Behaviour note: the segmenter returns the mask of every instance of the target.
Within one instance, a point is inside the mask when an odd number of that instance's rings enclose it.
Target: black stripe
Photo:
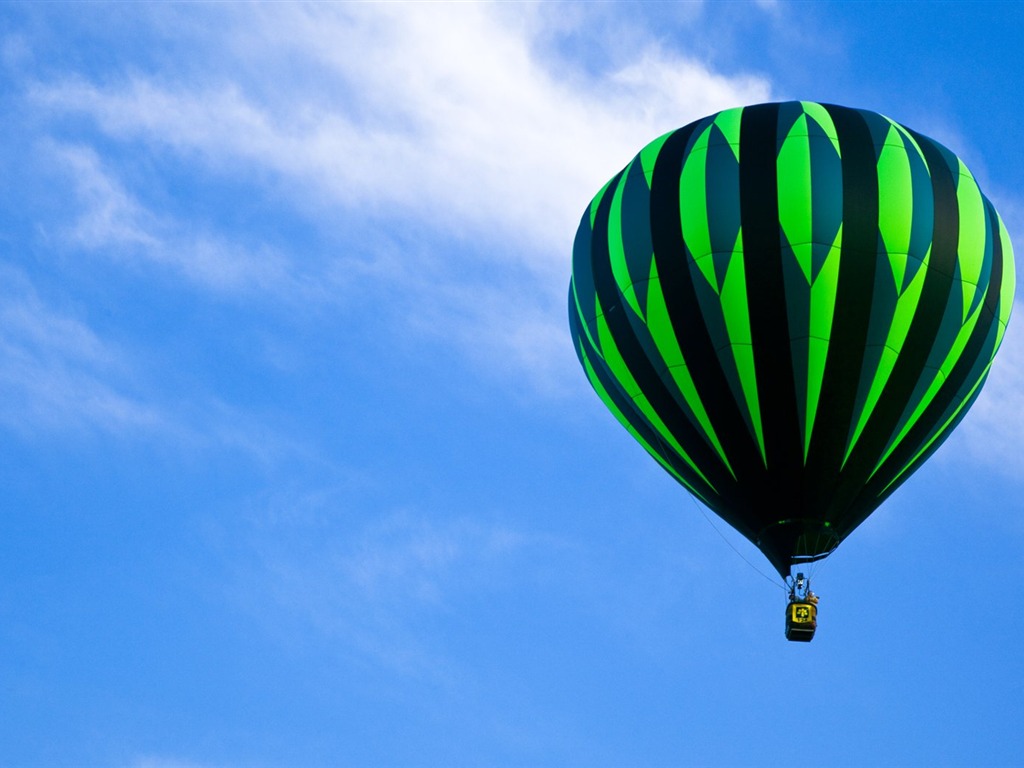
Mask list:
[[[876,482],[872,481],[870,488],[866,488],[864,494],[865,504],[870,501],[870,508],[875,508],[882,503],[894,492],[922,465],[938,450],[948,437],[952,434],[971,408],[981,391],[983,384],[978,387],[967,401],[965,406],[951,423],[943,435],[936,439],[922,455],[915,461],[913,466],[888,488],[880,481]],[[870,513],[869,511],[855,517],[851,516],[850,520],[847,524],[850,530],[854,529],[864,521]],[[894,469],[889,475],[889,481],[899,469]]]
[[[944,315],[954,283],[959,233],[959,212],[955,184],[950,170],[941,153],[929,139],[910,131],[923,151],[930,174],[935,205],[931,255],[918,307],[901,350],[888,380],[849,460],[844,480],[844,492],[852,484],[863,485],[879,460],[905,411],[926,364]],[[842,526],[866,513],[854,507],[842,515]],[[878,501],[864,495],[863,504],[874,508]]]
[[[743,110],[740,133],[740,206],[744,253],[744,261],[757,388],[768,473],[767,501],[784,505],[788,516],[802,517],[804,513],[803,449],[792,363],[792,356],[780,236],[777,166],[777,132],[779,104],[761,104]],[[778,509],[765,509],[765,515],[777,519]]]
[[[736,483],[720,487],[722,505],[713,509],[726,521],[749,537],[751,513],[756,507],[765,473],[759,452],[740,411],[718,357],[700,306],[691,272],[690,257],[683,242],[680,209],[680,173],[691,137],[698,124],[694,123],[676,132],[662,146],[652,174],[651,213],[652,241],[661,284],[673,330],[702,402],[737,479]]]
[[[655,412],[720,494],[723,488],[732,483],[732,479],[718,455],[686,417],[645,352],[626,313],[630,311],[621,298],[611,265],[607,234],[613,194],[606,194],[597,211],[592,242],[592,266],[595,288],[611,333],[622,359]],[[622,176],[621,172],[613,179],[611,191]]]
[[[585,350],[596,376],[614,405],[623,415],[632,427],[651,448],[702,495],[711,495],[706,484],[649,423],[647,419],[638,408],[634,400],[626,394],[607,366],[602,360],[598,351],[591,346],[581,326],[582,321],[573,311],[570,315],[570,329],[578,358],[584,369],[583,354]]]
[[[959,357],[931,403],[925,409],[917,423],[910,429],[901,444],[889,457],[865,490],[866,494],[880,495],[894,476],[902,470],[929,437],[945,414],[956,401],[980,357],[985,353],[993,327],[998,321],[999,304],[1003,274],[1002,244],[998,234],[998,220],[992,207],[989,203],[986,207],[993,238],[993,259],[991,273],[980,317]],[[941,444],[952,431],[952,426],[942,438],[938,439],[929,450],[929,454]],[[911,469],[887,491],[886,496],[913,473]],[[919,466],[926,459],[923,455],[915,465]],[[990,356],[995,354],[993,349],[988,352]],[[960,415],[961,419],[966,412],[965,408]]]
[[[853,484],[843,493],[839,493],[838,481],[854,411],[868,333],[876,270],[878,226],[878,186],[875,152],[870,130],[863,116],[856,110],[834,105],[824,105],[835,126],[840,147],[842,178],[843,231],[835,307],[818,406],[808,454],[807,477],[813,479],[813,486],[808,489],[808,505],[815,511],[827,510],[824,519],[832,519],[835,510],[844,510],[859,490],[870,470],[859,475],[848,466],[846,473],[853,476]]]

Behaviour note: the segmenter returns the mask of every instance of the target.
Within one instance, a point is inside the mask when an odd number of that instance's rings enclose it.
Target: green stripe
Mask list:
[[[905,341],[918,306],[927,272],[925,267],[917,271],[911,283],[897,301],[883,351],[874,375],[867,397],[863,406],[844,458],[844,464],[850,455],[880,398]],[[926,268],[931,254],[930,248],[923,261]]]
[[[984,382],[991,366],[991,359],[967,395],[962,400],[951,415],[923,446],[916,452],[911,460],[897,473],[892,478],[879,495],[882,495],[910,469],[914,467],[915,463],[934,443],[939,438],[944,436],[951,423],[953,423],[966,405],[971,402],[975,392]],[[879,466],[884,462],[884,458]],[[877,472],[878,466],[874,471]]]
[[[653,447],[648,443],[630,421],[628,417],[619,409],[601,381],[586,352],[585,348],[581,347],[584,370],[589,381],[596,393],[615,418],[652,457],[679,482],[699,499],[703,502],[707,503],[705,496],[683,476]]]
[[[959,359],[982,312],[983,305],[979,304],[966,323],[961,328],[952,346],[932,380],[924,395],[918,403],[912,414],[877,464],[872,476],[898,446],[910,430],[917,422],[940,389],[956,363]]]
[[[715,117],[713,123],[721,132],[731,149],[736,160],[739,161],[740,130],[743,108],[734,108],[718,113]]]
[[[879,229],[883,244],[888,255],[897,294],[902,290],[910,244],[914,201],[910,161],[899,132],[891,126],[877,161],[879,194]]]
[[[602,313],[598,320],[599,337],[601,344],[600,349],[611,373],[627,396],[633,400],[639,410],[658,434],[694,471],[709,487],[713,487],[701,470],[693,461],[664,423],[638,385],[624,361]]]
[[[610,262],[613,275],[620,293],[637,315],[643,316],[630,273],[625,251],[622,223],[622,207],[623,197],[630,171],[635,161],[631,161],[619,178],[619,182],[615,188],[610,208],[607,229],[607,238]]]
[[[707,200],[705,183],[707,159],[707,146],[712,127],[709,127],[698,137],[691,151],[685,158],[680,179],[680,209],[682,238],[708,283],[718,292],[718,287],[713,268],[712,249],[707,217]]]
[[[957,192],[959,219],[958,263],[962,282],[963,298],[963,310],[961,322],[965,322],[969,311],[974,307],[977,293],[985,291],[985,286],[979,286],[979,281],[984,265],[986,249],[985,244],[990,241],[987,229],[988,219],[981,193],[973,177],[962,161],[958,161],[960,172],[958,177]]]
[[[644,174],[650,188],[650,182],[658,156],[664,144],[670,136],[677,132],[674,130],[663,135],[651,142],[642,149],[638,156]]]
[[[744,262],[741,230],[738,235],[725,277],[720,295],[725,323],[747,410],[756,435],[762,459],[767,467],[767,462],[757,387]]]
[[[812,280],[813,231],[812,204],[813,195],[811,169],[811,154],[806,115],[800,115],[783,141],[777,155],[779,222],[784,234],[809,285]]]
[[[657,272],[656,259],[651,263],[651,272],[647,298],[647,327],[661,357],[676,386],[697,420],[706,437],[735,479],[735,473],[730,464],[704,406],[684,358],[674,331]]]
[[[830,140],[837,155],[841,158],[840,148],[837,131],[831,116],[825,107],[820,104],[813,102],[802,101],[800,103],[802,108],[805,113],[816,122]]]
[[[1012,311],[1015,287],[1015,266],[1013,248],[1007,231],[1001,217],[997,213],[996,217],[999,225],[999,236],[1002,248],[1003,274],[999,302],[999,328],[997,334],[996,349],[999,348]]]
[[[810,289],[810,315],[808,351],[806,411],[804,442],[804,462],[806,463],[823,383],[838,290],[843,229],[841,224],[835,239],[831,245],[830,252]]]

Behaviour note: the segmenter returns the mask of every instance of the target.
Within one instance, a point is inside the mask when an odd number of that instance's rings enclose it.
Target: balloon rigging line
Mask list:
[[[687,494],[707,522],[730,548],[750,567],[774,586],[786,591],[786,587],[775,580],[760,570],[743,555],[724,535],[714,524],[711,519],[694,496]]]

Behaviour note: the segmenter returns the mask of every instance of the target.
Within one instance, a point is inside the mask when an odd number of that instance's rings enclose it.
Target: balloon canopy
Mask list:
[[[569,322],[579,360],[597,394],[626,429],[684,487],[758,547],[784,578],[794,565],[825,557],[934,452],[968,411],[981,389],[1008,322],[1015,285],[1012,250],[1005,226],[963,162],[944,146],[877,113],[827,104],[787,101],[726,110],[673,131],[651,142],[597,194],[584,214],[575,240],[569,299]]]

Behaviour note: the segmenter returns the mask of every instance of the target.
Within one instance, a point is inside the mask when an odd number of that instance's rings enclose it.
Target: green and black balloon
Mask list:
[[[568,315],[578,357],[594,389],[618,420],[659,463],[696,497],[755,544],[784,578],[793,565],[825,557],[934,452],[966,413],[980,392],[1008,322],[1014,290],[1013,254],[1005,226],[963,162],[946,147],[877,113],[828,104],[787,101],[726,110],[671,132],[650,143],[599,192],[585,211],[574,244]]]

